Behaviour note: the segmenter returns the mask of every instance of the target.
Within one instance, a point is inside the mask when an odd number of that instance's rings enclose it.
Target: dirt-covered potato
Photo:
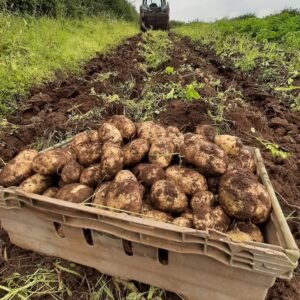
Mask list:
[[[61,174],[61,177],[64,182],[68,184],[74,183],[78,183],[80,178],[81,172],[83,171],[83,167],[75,161],[72,161],[63,167]]]
[[[150,163],[159,165],[164,168],[168,167],[169,166],[176,151],[175,146],[172,141],[166,140],[162,141],[156,141],[152,143],[149,153],[149,161]]]
[[[192,228],[193,224],[190,220],[183,217],[179,217],[173,220],[173,224],[178,226],[183,227]]]
[[[116,116],[112,116],[108,121],[110,123],[114,125],[120,132],[124,140],[132,140],[136,135],[136,133],[137,129],[135,124],[128,118],[123,115],[114,115]]]
[[[235,242],[252,242],[253,240],[252,236],[251,235],[241,231],[238,229],[234,229],[234,230],[226,232],[227,235]]]
[[[82,203],[89,200],[92,196],[94,192],[93,189],[85,185],[74,183],[75,184],[70,184],[65,186],[58,191],[56,195],[56,198],[62,200],[74,203]]]
[[[191,202],[191,206],[193,210],[193,212],[201,211],[205,205],[206,206],[212,207],[214,203],[214,196],[211,192],[207,191],[203,191],[195,194],[192,198]]]
[[[51,198],[55,198],[57,193],[59,189],[60,188],[54,187],[50,187],[52,188],[48,188],[43,194],[43,196],[49,197]]]
[[[98,131],[94,130],[91,130],[83,132],[75,136],[71,143],[71,147],[72,149],[76,148],[77,145],[88,143],[95,143],[99,142],[99,138]]]
[[[191,221],[192,223],[193,221],[193,213],[192,209],[188,208],[187,207],[186,211],[180,216]]]
[[[75,146],[77,147],[73,147],[73,149],[77,157],[79,163],[84,166],[87,167],[93,164],[95,164],[99,162],[101,158],[102,144],[98,142],[96,143],[89,143],[79,144]]]
[[[234,217],[239,220],[250,220],[254,223],[257,224],[265,222],[269,217],[271,210],[271,200],[269,195],[262,184],[261,185],[253,174],[248,171],[239,169],[226,172],[221,179],[219,189],[219,200],[222,207],[229,216]]]
[[[167,133],[166,129],[162,126],[152,121],[149,121],[139,124],[137,134],[138,132],[138,137],[141,138],[148,140],[149,143],[151,144],[156,141],[158,141],[165,140]]]
[[[133,166],[138,164],[146,157],[149,152],[150,148],[150,146],[149,142],[145,139],[135,139],[124,147],[123,146],[124,160],[124,164],[127,166]]]
[[[196,171],[192,169],[184,167],[182,167],[175,165],[177,166],[172,166],[167,169],[166,172],[167,180],[174,182],[184,193],[188,195],[192,195],[198,192],[202,191],[207,190],[207,185],[205,177]]]
[[[172,141],[178,151],[180,147],[181,147],[184,142],[184,134],[180,132],[180,131],[177,127],[171,126],[170,126],[166,128],[166,137],[171,141]]]
[[[100,182],[102,178],[102,175],[100,163],[95,165],[91,166],[83,170],[80,177],[80,183],[87,186],[92,187],[96,187]]]
[[[39,194],[43,194],[48,188],[52,186],[53,182],[53,178],[51,176],[47,176],[39,174],[34,174],[36,175],[31,176],[21,183],[20,188],[22,191],[30,193]]]
[[[166,175],[164,170],[159,165],[149,164],[143,163],[145,164],[140,164],[133,169],[133,173],[134,173],[138,180],[138,181],[147,186],[150,187],[157,181],[166,179]]]
[[[158,210],[152,209],[148,209],[150,210],[143,210],[143,214],[145,217],[146,218],[152,219],[163,222],[172,222],[173,220],[172,216],[164,212]]]
[[[185,140],[185,143],[181,146],[180,151],[181,155],[183,156],[185,161],[195,166],[199,169],[200,173],[207,175],[221,175],[225,173],[227,169],[228,163],[228,158],[224,151],[214,144],[210,142],[205,140],[198,135],[194,135]]]
[[[216,128],[214,126],[210,125],[198,125],[196,128],[195,133],[203,137],[207,140],[211,142],[214,142],[215,136],[217,135]]]
[[[137,183],[137,178],[135,176],[131,171],[127,170],[123,170],[119,172],[118,173],[115,178],[114,181],[116,182],[120,182],[128,180],[136,181]]]
[[[30,177],[33,173],[32,167],[32,163],[38,154],[35,150],[28,149],[21,152],[12,160],[4,166],[0,173],[0,185],[6,188],[12,186],[17,186],[23,181]]]
[[[154,207],[165,212],[180,213],[184,212],[188,206],[188,199],[186,195],[177,187],[175,183],[165,180],[160,180],[155,183],[152,187],[151,192],[151,200]]]
[[[67,185],[69,184],[65,182],[61,179],[63,178],[60,178],[58,183],[58,187],[61,188]]]
[[[225,151],[225,153],[229,155],[230,157],[234,157],[238,156],[239,153],[243,146],[243,144],[239,138],[235,136],[227,135],[216,135],[214,140],[215,144]]]
[[[43,175],[53,175],[59,173],[60,173],[64,166],[74,160],[74,156],[71,152],[64,149],[54,149],[40,154],[33,160],[32,164],[32,168],[35,172],[40,174]]]
[[[224,210],[223,210],[221,206],[218,206],[213,209],[214,226],[214,230],[215,229],[222,232],[226,232],[228,229],[230,225],[231,220],[230,219],[226,214]]]
[[[110,186],[107,193],[106,200],[106,205],[112,208],[132,212],[137,213],[141,213],[143,204],[144,187],[136,181],[128,180],[120,182],[113,182]]]
[[[93,203],[97,205],[105,206],[107,205],[106,198],[111,182],[105,182],[101,184],[100,184],[97,188],[95,192],[94,198],[93,199]]]
[[[121,143],[122,145],[123,140],[122,136],[119,130],[113,125],[109,123],[105,122],[101,124],[98,131],[99,137],[99,141],[104,144],[104,143],[109,142],[120,145]]]
[[[234,230],[238,229],[241,233],[242,232],[249,234],[252,237],[253,241],[257,242],[262,243],[264,242],[264,238],[262,233],[258,226],[255,225],[251,223],[239,222],[235,224],[234,229]]]
[[[102,150],[102,154],[100,166],[101,166],[102,178],[105,180],[109,180],[113,178],[117,173],[123,169],[124,163],[123,151],[122,150],[118,145],[111,143],[105,143],[103,146]]]
[[[237,157],[231,158],[230,161],[228,168],[228,170],[240,169],[244,169],[249,171],[253,173],[255,173],[257,168],[255,158],[253,154],[248,150],[244,148],[242,148]]]

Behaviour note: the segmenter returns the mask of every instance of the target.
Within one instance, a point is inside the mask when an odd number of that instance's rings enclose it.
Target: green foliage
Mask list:
[[[102,52],[106,51],[111,47],[121,42],[124,38],[129,37],[137,33],[138,29],[135,24],[106,17],[86,17],[82,19],[54,19],[46,17],[37,18],[31,17],[22,17],[3,14],[0,14],[0,80],[1,84],[0,89],[0,115],[11,111],[17,106],[13,100],[16,95],[23,96],[27,88],[34,84],[39,84],[45,79],[52,79],[56,70],[69,71],[79,71],[81,63],[89,59],[94,56],[96,52]]]
[[[168,65],[165,69],[164,73],[168,75],[171,75],[175,73],[173,72],[175,72],[173,67],[169,66]]]
[[[265,148],[267,150],[270,152],[273,158],[279,158],[283,160],[287,159],[291,154],[288,152],[284,150],[278,145],[271,142],[263,139],[261,138],[256,138]]]

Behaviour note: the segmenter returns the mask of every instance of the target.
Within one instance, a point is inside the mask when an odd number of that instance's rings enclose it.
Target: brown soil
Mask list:
[[[175,47],[170,52],[171,60],[152,73],[152,80],[157,83],[178,82],[189,84],[195,80],[195,73],[202,73],[198,81],[202,81],[210,76],[221,81],[220,91],[224,91],[231,87],[241,91],[245,105],[236,105],[224,113],[226,121],[220,128],[224,131],[239,136],[245,144],[260,147],[262,151],[269,174],[286,216],[291,213],[293,217],[288,222],[298,244],[300,245],[299,207],[300,203],[300,116],[282,104],[271,91],[261,86],[254,80],[255,76],[246,76],[221,63],[214,53],[198,47],[186,39],[179,39],[172,35]],[[98,55],[87,64],[80,76],[64,77],[58,73],[56,80],[41,87],[32,88],[29,97],[22,102],[15,114],[8,117],[9,122],[18,126],[18,129],[8,128],[0,133],[0,156],[5,162],[13,157],[22,149],[42,138],[50,138],[54,141],[63,139],[74,133],[90,128],[94,128],[99,120],[80,120],[73,118],[74,114],[85,114],[96,108],[101,109],[101,118],[123,113],[122,105],[111,105],[100,99],[95,94],[119,94],[120,86],[133,78],[135,83],[128,96],[132,99],[141,97],[144,87],[146,74],[138,68],[138,63],[143,61],[138,52],[138,43],[142,41],[140,35],[128,40],[108,55]],[[197,124],[213,124],[207,113],[210,107],[203,101],[184,102],[178,99],[167,103],[165,108],[157,118],[161,123],[178,127],[182,130],[194,130]],[[35,265],[49,266],[56,260],[17,248],[10,243],[6,234],[2,229],[1,236],[9,261],[0,260],[1,275],[5,276],[14,272],[27,273],[33,270]],[[300,283],[295,276],[291,282],[279,280],[269,292],[267,299],[300,299]],[[278,144],[284,149],[293,154],[286,160],[274,159],[255,138],[251,132],[251,127],[263,138]],[[64,275],[66,283],[76,291],[73,299],[86,299],[87,281],[79,282],[77,277]],[[180,75],[167,75],[161,72],[167,66],[172,66],[176,69],[183,65],[190,65],[193,70]],[[98,273],[92,269],[80,266],[75,269],[93,282],[98,279]],[[216,97],[216,91],[209,86],[200,91],[201,97]],[[97,81],[98,73],[115,72],[108,80]],[[230,95],[226,104],[233,103]],[[168,295],[166,299],[175,299]]]

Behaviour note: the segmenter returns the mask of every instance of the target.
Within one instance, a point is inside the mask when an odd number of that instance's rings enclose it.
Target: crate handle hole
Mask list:
[[[93,246],[94,244],[94,243],[91,230],[89,229],[83,229],[83,233],[85,240],[88,245]]]
[[[133,256],[132,243],[133,242],[124,239],[122,240],[123,248],[123,249],[126,255],[131,256]]]
[[[60,238],[65,238],[65,235],[63,231],[62,226],[60,223],[54,222],[53,225],[54,223],[54,227],[56,232]]]
[[[162,249],[158,249],[158,254],[159,262],[163,265],[168,265],[168,252],[169,254],[168,250]]]

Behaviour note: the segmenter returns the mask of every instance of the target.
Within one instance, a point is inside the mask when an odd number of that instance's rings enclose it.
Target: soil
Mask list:
[[[170,60],[151,73],[153,84],[163,84],[170,81],[188,84],[197,79],[200,83],[212,77],[220,82],[220,92],[233,88],[241,92],[243,104],[236,104],[234,96],[228,96],[225,105],[232,105],[230,110],[225,111],[225,122],[220,125],[221,131],[239,136],[245,144],[259,147],[262,152],[269,174],[285,215],[292,215],[288,222],[296,241],[300,246],[300,224],[299,220],[300,192],[300,115],[292,112],[272,91],[256,82],[255,72],[247,76],[232,69],[230,65],[223,62],[211,51],[194,44],[187,38],[180,39],[171,34],[174,46],[170,52]],[[55,142],[88,128],[96,128],[100,118],[123,113],[122,105],[111,104],[96,96],[103,93],[111,95],[120,93],[120,85],[134,79],[135,86],[129,92],[128,99],[140,98],[144,89],[146,73],[140,69],[138,64],[144,61],[138,51],[138,45],[142,40],[139,34],[105,55],[99,54],[87,64],[80,75],[66,77],[58,73],[55,81],[30,89],[28,98],[19,103],[19,108],[13,115],[6,117],[10,123],[16,125],[5,129],[0,134],[0,157],[4,162],[10,160],[21,150],[45,138]],[[193,131],[198,124],[215,124],[208,115],[209,105],[202,101],[187,102],[179,99],[166,102],[157,119],[163,124],[177,127],[184,131]],[[7,234],[1,229],[1,242],[5,247],[8,261],[0,261],[1,276],[17,272],[24,274],[33,270],[35,265],[51,266],[55,259],[17,248],[10,243]],[[292,281],[277,280],[266,299],[300,299],[299,268]],[[257,134],[264,139],[277,144],[284,150],[289,151],[292,155],[285,160],[275,158],[254,138]],[[72,299],[86,299],[87,281],[82,282],[75,276],[65,275],[63,279],[75,293]],[[90,282],[95,282],[100,277],[95,270],[81,266],[76,266],[76,271],[86,276]],[[184,65],[190,65],[192,69],[183,74],[166,75],[163,71],[167,65],[176,69]],[[75,117],[79,114],[84,115],[98,108],[102,112],[98,119],[79,119]],[[204,97],[216,97],[216,90],[208,86],[198,92]],[[110,79],[98,80],[99,73],[111,72]],[[176,299],[175,295],[167,295],[165,299]]]

